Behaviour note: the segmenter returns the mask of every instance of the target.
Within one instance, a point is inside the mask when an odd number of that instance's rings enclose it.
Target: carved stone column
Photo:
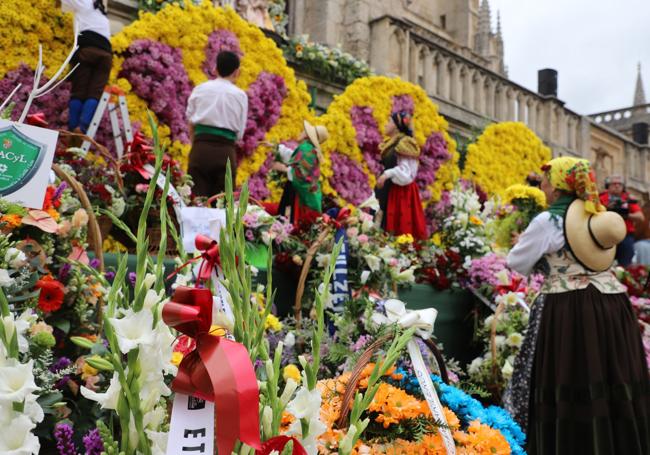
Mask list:
[[[435,95],[436,89],[436,85],[437,71],[435,67],[435,52],[428,48],[425,54],[424,67],[424,74],[425,82],[424,87],[428,95]]]
[[[438,95],[442,98],[447,100],[449,99],[450,85],[449,62],[449,58],[445,56],[441,55],[440,60],[438,67]]]
[[[487,82],[486,80],[487,86],[486,95],[485,114],[489,117],[495,119],[496,117],[496,81],[488,76],[486,76]]]
[[[511,87],[506,90],[506,100],[507,104],[506,109],[506,116],[508,121],[512,121],[516,120],[515,117],[515,111],[516,107],[515,105],[516,97],[516,93]]]
[[[474,74],[474,70],[464,65],[463,72],[464,72],[463,79],[463,90],[462,105],[468,109],[472,109],[473,104],[474,90],[473,82]]]
[[[474,93],[473,108],[477,113],[484,114],[486,113],[485,103],[486,97],[485,77],[480,71],[476,71],[474,75],[473,83],[474,87]]]
[[[461,82],[460,78],[461,68],[459,63],[452,60],[450,63],[450,71],[451,75],[450,84],[450,94],[449,99],[453,102],[460,103],[461,97]]]
[[[526,123],[526,109],[528,102],[528,98],[522,93],[517,94],[517,121],[521,122]]]
[[[534,132],[538,132],[537,124],[538,112],[538,103],[535,99],[531,98],[528,101],[528,119],[527,123],[528,127],[534,131]]]

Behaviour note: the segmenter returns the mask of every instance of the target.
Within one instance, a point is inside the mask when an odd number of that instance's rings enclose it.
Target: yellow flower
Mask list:
[[[492,195],[504,196],[506,188],[515,184],[522,184],[530,172],[539,172],[542,165],[551,159],[551,150],[524,124],[520,122],[503,122],[490,125],[486,128],[476,142],[469,145],[467,151],[467,157],[463,174],[464,178],[471,180],[478,184],[481,189]]]
[[[265,325],[265,329],[268,330],[270,329],[271,331],[276,332],[280,331],[283,327],[281,322],[279,320],[275,315],[270,314],[266,316]]]
[[[95,376],[99,373],[99,371],[91,366],[86,362],[84,361],[81,369],[82,371],[82,379],[84,380],[88,378],[88,377]]]
[[[410,234],[403,234],[397,237],[395,241],[396,244],[401,245],[407,244],[411,244],[415,241],[414,240],[413,236],[409,233]]]
[[[504,193],[504,202],[511,205],[514,200],[527,200],[525,199],[533,200],[535,204],[542,208],[546,207],[546,198],[544,193],[538,188],[521,184],[516,184],[508,187]]]
[[[474,215],[471,215],[469,218],[470,223],[475,225],[479,226],[483,225],[483,221],[481,219]]]
[[[300,376],[300,372],[297,366],[293,365],[294,364],[290,364],[286,366],[285,367],[283,371],[283,377],[285,380],[292,379],[297,382],[300,382],[301,377]]]
[[[442,239],[440,233],[436,232],[437,233],[434,233],[431,239],[434,245],[440,247],[442,244]]]
[[[173,352],[172,354],[171,363],[176,366],[179,366],[183,358],[183,354],[179,352]]]
[[[220,326],[216,325],[212,325],[210,329],[210,334],[215,336],[224,337],[227,333],[226,329]]]
[[[103,251],[108,252],[113,252],[111,253],[120,252],[118,253],[128,252],[128,250],[123,244],[116,240],[112,236],[108,236],[103,242]]]

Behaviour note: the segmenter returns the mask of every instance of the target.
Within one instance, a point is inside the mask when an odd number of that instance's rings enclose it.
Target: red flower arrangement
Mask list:
[[[64,297],[64,285],[60,282],[56,280],[49,275],[48,275],[37,281],[35,287],[40,290],[38,306],[43,312],[53,312],[58,310],[62,305]]]

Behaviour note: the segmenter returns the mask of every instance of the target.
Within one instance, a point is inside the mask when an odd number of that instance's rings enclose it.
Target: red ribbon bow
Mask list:
[[[39,127],[45,128],[49,125],[45,118],[44,113],[40,112],[33,114],[27,116],[25,122],[26,124]]]
[[[293,441],[293,446],[292,455],[307,455],[306,451],[299,441],[296,438],[283,435],[274,437],[266,441],[262,446],[261,450],[256,451],[256,455],[268,455],[275,451],[281,454],[285,447],[289,442],[289,441]]]
[[[506,294],[510,292],[521,292],[526,293],[527,291],[526,287],[522,286],[523,282],[523,277],[512,277],[510,283],[506,285],[497,285],[496,290],[497,294],[501,295]]]
[[[130,166],[138,172],[143,178],[148,179],[152,178],[151,174],[144,169],[144,165],[149,163],[152,159],[151,153],[149,153],[152,149],[145,137],[138,131],[131,142],[127,144],[127,149],[128,151],[127,156]]]
[[[196,340],[196,348],[185,356],[179,366],[178,373],[172,384],[172,391],[194,396],[215,403],[217,424],[216,431],[218,454],[231,454],[237,440],[261,451],[259,428],[259,392],[254,369],[247,350],[242,344],[210,334],[213,299],[209,289],[178,287],[170,301],[163,308],[162,316],[165,323],[182,333]]]
[[[336,218],[333,218],[326,214],[323,215],[323,219],[325,223],[334,226],[337,230],[341,228],[347,218],[351,215],[351,211],[348,207],[344,207],[338,211]]]
[[[169,275],[167,279],[171,278],[188,265],[202,259],[202,262],[199,268],[197,283],[211,279],[212,271],[217,269],[220,265],[220,250],[217,242],[209,237],[198,233],[195,240],[196,249],[202,253],[201,256],[191,259],[176,269],[173,273]]]

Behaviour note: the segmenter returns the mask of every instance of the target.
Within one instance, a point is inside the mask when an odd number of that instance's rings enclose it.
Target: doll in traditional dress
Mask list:
[[[288,181],[285,187],[278,211],[279,215],[287,216],[296,227],[314,222],[322,213],[322,196],[320,180],[320,164],[322,160],[321,144],[329,137],[326,127],[322,126],[314,126],[305,120],[304,130],[298,139],[300,145],[294,150],[279,143],[277,151],[280,161],[275,163],[271,169],[286,173]]]
[[[385,128],[385,133],[389,136],[380,146],[381,160],[384,167],[384,171],[377,181],[375,193],[380,205],[381,226],[388,232],[394,235],[411,234],[416,240],[423,240],[427,238],[427,231],[424,214],[416,181],[419,164],[420,149],[413,137],[413,132],[411,128],[411,116],[408,112],[403,111],[392,114]]]

